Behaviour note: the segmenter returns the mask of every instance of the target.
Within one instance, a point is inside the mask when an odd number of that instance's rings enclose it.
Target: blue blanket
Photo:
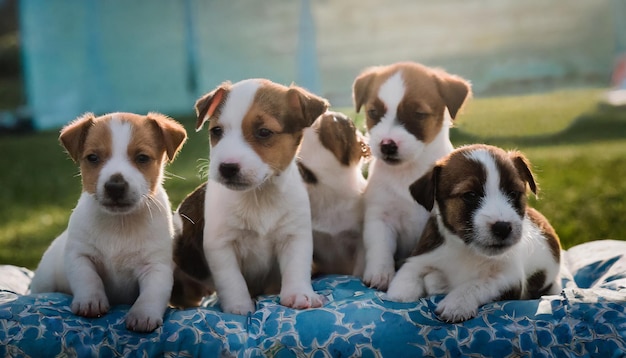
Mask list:
[[[564,253],[563,274],[564,289],[561,295],[546,296],[538,300],[496,302],[482,306],[477,317],[461,324],[448,324],[437,319],[434,309],[443,296],[425,298],[413,303],[397,303],[385,301],[381,293],[363,286],[359,280],[348,276],[328,276],[313,280],[314,289],[328,298],[328,303],[319,309],[295,310],[280,306],[277,296],[263,296],[258,299],[256,311],[247,317],[222,313],[215,299],[205,307],[185,310],[168,309],[164,318],[164,325],[148,335],[126,331],[124,318],[129,306],[117,306],[101,318],[90,319],[74,316],[70,310],[71,297],[63,294],[24,295],[33,272],[12,266],[0,266],[0,356],[153,356],[294,356],[337,357],[464,356],[499,357],[514,356],[557,357],[582,356],[617,357],[626,355],[626,241],[596,241],[577,246]]]

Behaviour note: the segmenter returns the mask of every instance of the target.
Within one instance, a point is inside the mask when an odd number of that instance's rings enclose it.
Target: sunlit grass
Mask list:
[[[497,137],[518,137],[554,134],[564,130],[571,124],[573,119],[584,113],[588,113],[594,110],[604,89],[588,89],[586,90],[564,90],[547,93],[516,96],[505,96],[493,98],[476,98],[468,102],[455,123],[457,128],[471,135],[477,135],[484,138]]]

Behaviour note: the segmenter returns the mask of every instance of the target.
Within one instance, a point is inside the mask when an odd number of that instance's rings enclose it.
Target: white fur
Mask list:
[[[250,107],[254,98],[256,92],[261,85],[258,81],[251,79],[239,82],[233,85],[228,99],[223,108],[219,123],[222,123],[224,134],[222,138],[210,152],[210,163],[216,163],[213,165],[209,165],[209,178],[216,181],[221,182],[220,176],[218,171],[219,163],[239,164],[241,168],[241,174],[245,183],[252,187],[258,186],[270,176],[273,172],[271,168],[264,162],[259,157],[245,140],[243,135],[242,122],[243,118]]]
[[[468,157],[480,163],[485,167],[487,175],[485,186],[485,199],[479,210],[475,213],[474,220],[474,227],[476,232],[475,239],[472,243],[480,245],[482,241],[491,236],[491,232],[490,228],[492,224],[498,221],[510,222],[512,227],[511,237],[519,237],[523,228],[523,224],[515,210],[509,203],[508,199],[505,194],[500,191],[500,176],[494,160],[488,151],[478,150],[469,153]]]
[[[260,85],[255,79],[233,84],[219,120],[224,127],[223,136],[210,152],[209,178],[206,191],[204,236],[203,247],[210,268],[222,309],[227,313],[246,314],[255,310],[246,282],[257,285],[265,280],[277,261],[282,276],[280,296],[281,304],[296,308],[319,307],[322,303],[322,298],[313,291],[311,284],[312,239],[309,202],[306,190],[294,161],[279,176],[259,157],[245,140],[242,133],[242,119],[252,103],[254,94]],[[221,184],[217,167],[222,163],[238,163],[249,184],[249,188],[245,190],[232,190]]]
[[[482,203],[475,216],[476,239],[480,240],[479,236],[489,235],[487,225],[499,220],[510,220],[513,227],[521,229],[521,240],[500,255],[487,255],[474,245],[465,243],[462,239],[452,233],[444,226],[436,203],[432,213],[437,217],[437,226],[444,239],[443,244],[435,249],[422,255],[410,257],[397,272],[389,287],[387,298],[394,301],[409,302],[428,295],[447,294],[437,307],[436,313],[444,320],[454,322],[466,320],[475,316],[479,307],[500,297],[508,289],[517,282],[525,282],[528,275],[540,270],[546,270],[546,277],[554,279],[550,293],[555,295],[561,291],[561,285],[558,277],[559,263],[554,260],[547,242],[541,232],[528,217],[520,218],[508,202],[499,188],[500,177],[492,157],[485,152],[472,152],[471,157],[483,164],[487,172],[487,179],[484,187],[486,194]],[[522,289],[522,297],[526,293]]]
[[[362,160],[349,166],[342,165],[332,153],[322,145],[316,132],[313,128],[305,128],[301,147],[298,155],[302,163],[314,173],[318,181],[316,184],[307,184],[307,189],[311,206],[312,223],[315,252],[316,256],[322,256],[321,261],[326,262],[337,262],[330,267],[318,268],[323,273],[338,273],[346,266],[353,266],[350,273],[362,277],[364,266],[364,250],[362,240],[363,217],[364,213],[363,194],[367,183],[362,173]],[[353,265],[346,265],[346,262],[353,261]],[[356,252],[349,249],[356,247]]]
[[[394,253],[398,259],[407,257],[420,236],[429,215],[428,211],[413,200],[409,193],[408,188],[413,181],[425,174],[435,161],[452,151],[453,147],[449,139],[450,116],[447,110],[441,131],[432,142],[427,145],[408,132],[396,119],[397,108],[404,95],[404,85],[400,70],[381,86],[378,96],[385,104],[387,111],[379,123],[370,130],[371,149],[374,157],[369,170],[368,183],[364,196],[365,201],[364,242],[366,253],[366,265],[363,279],[366,284],[385,291],[395,272]],[[390,139],[397,143],[399,156],[403,163],[392,165],[382,161],[379,145],[384,139]]]
[[[151,331],[162,324],[162,318],[169,300],[172,283],[172,239],[173,235],[172,216],[169,201],[165,191],[160,184],[155,195],[150,195],[148,181],[129,161],[126,149],[129,143],[131,126],[114,118],[110,123],[113,141],[111,157],[103,167],[98,178],[97,195],[82,193],[70,217],[67,230],[56,238],[44,254],[31,284],[31,293],[52,292],[64,292],[74,295],[71,308],[74,313],[86,316],[99,316],[107,312],[111,304],[133,304],[126,318],[127,327],[139,331]],[[113,213],[101,206],[99,199],[102,195],[104,184],[110,176],[120,172],[128,183],[131,195],[136,202],[133,209],[124,213]]]

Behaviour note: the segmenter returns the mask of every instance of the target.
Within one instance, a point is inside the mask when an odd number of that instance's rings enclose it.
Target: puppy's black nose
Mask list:
[[[104,188],[107,196],[113,200],[118,200],[123,199],[128,189],[128,184],[124,178],[121,174],[116,174],[111,176],[108,181],[104,184]]]
[[[504,239],[508,237],[512,230],[512,227],[510,222],[498,221],[492,225],[491,230],[493,234],[497,237],[501,239]]]
[[[381,149],[381,153],[387,156],[392,156],[397,154],[398,150],[397,144],[393,141],[391,140],[387,140],[389,141],[385,141],[381,142],[380,149]]]
[[[219,167],[219,172],[222,177],[226,179],[231,179],[237,175],[239,173],[240,169],[239,165],[236,163],[221,163]]]

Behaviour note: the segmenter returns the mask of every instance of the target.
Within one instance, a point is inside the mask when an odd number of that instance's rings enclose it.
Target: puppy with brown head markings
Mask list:
[[[362,241],[363,209],[362,194],[366,184],[362,171],[362,165],[369,156],[369,148],[364,137],[358,130],[350,118],[340,113],[328,111],[317,118],[311,127],[305,129],[303,141],[298,154],[297,163],[308,190],[311,209],[314,244],[314,274],[331,274],[362,275],[364,256]]]
[[[481,305],[498,300],[539,298],[543,294],[558,294],[562,287],[559,279],[560,261],[560,246],[557,234],[543,215],[527,206],[527,190],[537,193],[537,186],[525,157],[520,152],[508,152],[496,147],[484,145],[473,145],[459,148],[436,164],[432,170],[411,185],[410,191],[416,202],[433,211],[422,236],[413,253],[399,270],[390,285],[386,296],[391,300],[404,302],[435,294],[448,294],[439,304],[436,311],[442,319],[453,323],[474,317]]]
[[[368,68],[356,78],[353,87],[353,96],[356,110],[365,109],[366,120],[373,159],[369,167],[368,184],[365,193],[364,243],[366,254],[366,263],[363,281],[368,285],[385,291],[395,272],[396,264],[408,256],[420,235],[430,213],[423,207],[417,206],[405,189],[417,178],[427,172],[435,161],[453,150],[449,137],[449,129],[460,108],[471,93],[469,82],[441,70],[409,62],[402,62],[391,65]]]
[[[227,81],[198,100],[196,106],[198,117],[196,129],[200,130],[205,122],[209,121],[210,151],[209,177],[203,194],[192,194],[181,205],[179,212],[182,221],[198,214],[184,212],[186,208],[202,208],[204,224],[202,230],[202,256],[195,255],[194,261],[178,266],[189,275],[206,284],[207,290],[216,290],[222,309],[228,313],[245,314],[256,309],[251,298],[263,293],[280,293],[280,304],[295,308],[320,307],[323,299],[313,291],[311,284],[311,270],[313,246],[309,198],[295,161],[295,155],[302,139],[303,130],[328,108],[327,101],[296,86],[286,87],[264,79],[249,79],[232,84]],[[176,241],[177,262],[189,261],[183,250],[177,251],[180,246],[195,247],[184,242],[198,240],[197,232],[192,233],[183,226],[182,235]]]
[[[173,159],[186,139],[186,131],[179,123],[159,113],[149,113],[145,116],[128,113],[115,113],[98,117],[88,113],[63,128],[60,135],[60,141],[74,161],[80,164],[82,183],[82,194],[70,217],[67,230],[55,239],[44,254],[31,284],[31,293],[64,292],[74,295],[70,309],[77,315],[94,317],[106,314],[111,304],[133,304],[125,318],[128,329],[145,332],[154,330],[161,324],[172,286],[172,241],[174,233],[170,203],[162,184],[165,164]]]

